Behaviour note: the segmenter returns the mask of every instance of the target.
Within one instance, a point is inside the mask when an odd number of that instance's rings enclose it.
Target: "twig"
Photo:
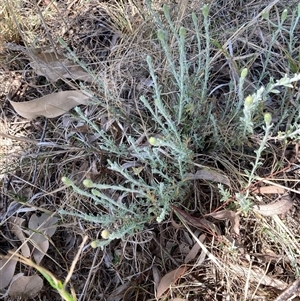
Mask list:
[[[296,294],[300,287],[300,278],[297,279],[297,280],[293,282],[290,286],[279,295],[274,301],[285,301],[289,299],[293,294]]]

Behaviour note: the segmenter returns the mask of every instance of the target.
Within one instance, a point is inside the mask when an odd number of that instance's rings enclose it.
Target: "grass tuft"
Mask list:
[[[299,217],[296,210],[291,212],[281,207],[283,195],[288,195],[288,207],[297,209],[300,94],[298,90],[299,74],[299,32],[300,6],[298,1],[264,3],[260,1],[213,1],[208,5],[193,1],[178,4],[157,2],[115,1],[99,3],[95,1],[39,1],[33,4],[28,1],[7,2],[2,0],[0,31],[4,41],[2,48],[0,76],[9,86],[0,84],[1,113],[0,154],[3,205],[1,218],[4,246],[8,251],[13,243],[5,227],[8,216],[30,217],[32,211],[52,211],[61,217],[60,229],[52,238],[45,264],[55,279],[71,279],[79,300],[109,300],[130,299],[149,300],[155,298],[160,281],[167,281],[165,275],[188,263],[185,273],[167,286],[165,298],[199,300],[200,295],[211,300],[229,299],[235,300],[276,299],[299,275]],[[54,119],[39,118],[29,122],[22,119],[12,110],[6,97],[26,101],[57,92],[80,89],[92,96],[88,105],[77,107]],[[29,55],[37,46],[46,52],[63,53],[71,64],[89,75],[87,81],[73,80],[72,76],[51,82],[46,75],[36,74]],[[57,300],[53,293],[44,289],[38,297]],[[19,268],[22,273],[27,265],[20,264]],[[271,214],[274,207],[281,215]],[[90,242],[81,241],[86,234]],[[79,254],[73,253],[81,245]],[[197,255],[190,255],[198,247]]]

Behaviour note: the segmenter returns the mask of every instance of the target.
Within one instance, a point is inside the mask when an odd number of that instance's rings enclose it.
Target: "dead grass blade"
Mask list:
[[[51,94],[30,101],[24,102],[15,102],[10,100],[11,104],[17,113],[21,116],[28,119],[33,119],[37,117],[42,116],[49,118],[54,118],[64,114],[74,107],[80,105],[86,105],[89,97],[81,91],[64,91]]]
[[[261,284],[259,285],[264,285],[273,287],[282,290],[286,289],[287,285],[288,284],[283,281],[279,280],[266,275],[264,270],[258,267],[247,268],[240,265],[229,263],[230,268],[231,268],[235,275],[244,279],[248,277],[250,282],[257,283]]]
[[[169,289],[172,284],[176,283],[179,278],[186,272],[187,268],[186,266],[182,266],[168,273],[164,276],[162,278],[158,286],[157,291],[157,298],[159,298]]]
[[[291,285],[278,296],[274,301],[283,301],[287,300],[291,297],[298,292],[299,292],[300,284],[300,278],[297,279],[297,280],[292,283],[292,285]]]
[[[257,205],[253,206],[253,210],[258,213],[264,216],[270,216],[284,214],[289,211],[292,207],[293,206],[293,202],[288,194],[282,196],[280,200],[273,202],[269,204],[263,205]]]

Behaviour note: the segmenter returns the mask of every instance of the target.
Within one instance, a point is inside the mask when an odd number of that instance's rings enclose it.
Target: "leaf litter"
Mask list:
[[[43,280],[40,276],[36,274],[31,276],[26,276],[25,277],[23,273],[19,273],[21,274],[18,274],[12,279],[11,284],[8,290],[8,295],[12,297],[30,298],[34,298],[40,291],[43,287]]]
[[[34,258],[37,265],[41,262],[49,247],[49,238],[54,235],[57,227],[58,218],[45,213],[40,216],[33,213],[28,223],[29,230],[26,230],[23,226],[25,219],[17,217],[10,217],[8,221],[11,232],[19,239],[22,244],[20,248],[24,259],[25,260],[31,256]],[[9,285],[6,294],[12,297],[32,298],[37,295],[39,291],[43,288],[43,279],[37,275],[26,276],[22,273],[15,274],[14,276],[16,265],[19,259],[18,254],[15,250],[10,250],[9,254],[1,257],[0,264],[0,274],[1,278],[0,285],[0,289],[3,289]]]
[[[43,96],[43,97],[32,100],[31,101],[21,102],[9,101],[15,110],[19,115],[23,117],[31,120],[41,116],[49,118],[53,118],[57,117],[66,113],[71,109],[79,105],[86,105],[90,97],[83,92],[79,90],[75,91],[63,91]]]
[[[28,226],[29,230],[30,240],[34,247],[33,254],[36,263],[39,264],[43,258],[47,251],[49,247],[49,242],[48,238],[49,238],[55,233],[57,226],[58,218],[53,216],[49,216],[48,214],[44,213],[39,217],[35,214],[32,215],[29,221]]]
[[[63,55],[56,51],[38,48],[34,48],[29,51],[32,61],[30,65],[37,74],[43,76],[47,77],[52,83],[60,79],[66,79],[79,80],[87,82],[93,82],[93,77],[85,71],[82,67],[75,63],[69,60]]]
[[[0,289],[3,289],[8,286],[12,279],[13,278],[17,262],[17,260],[13,258],[13,256],[9,254],[6,254],[0,261],[0,274],[1,278],[0,285]]]
[[[22,229],[22,225],[25,221],[25,219],[17,217],[10,217],[8,221],[9,223],[10,229],[13,234],[17,236],[17,237],[21,242],[22,243],[21,247],[21,251],[24,257],[30,257],[30,249],[27,243],[27,238],[26,238]]]
[[[157,298],[158,298],[162,297],[165,292],[169,290],[171,285],[176,283],[182,276],[187,270],[187,266],[184,265],[184,266],[179,267],[169,272],[161,278],[160,282],[158,285],[156,294]]]
[[[277,201],[275,201],[269,204],[255,205],[253,206],[253,210],[257,213],[258,213],[264,216],[270,216],[284,214],[291,210],[293,206],[293,202],[289,194],[285,194]]]

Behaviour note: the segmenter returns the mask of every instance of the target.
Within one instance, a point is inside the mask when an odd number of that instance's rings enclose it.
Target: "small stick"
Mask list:
[[[297,279],[297,280],[293,282],[290,286],[281,293],[274,301],[285,301],[289,299],[293,294],[297,293],[298,290],[300,286],[300,278]]]

